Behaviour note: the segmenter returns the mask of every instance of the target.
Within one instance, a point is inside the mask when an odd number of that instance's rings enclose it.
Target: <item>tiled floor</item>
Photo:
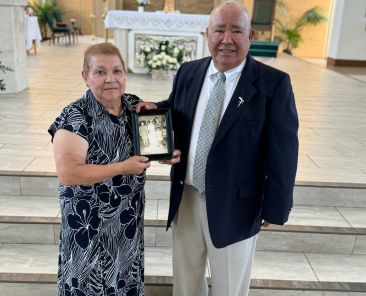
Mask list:
[[[300,120],[300,152],[297,182],[329,182],[359,184],[366,184],[366,71],[360,70],[355,74],[342,74],[299,59],[280,54],[278,59],[269,60],[271,65],[291,74]],[[48,126],[66,104],[80,96],[85,89],[80,73],[82,62],[82,53],[91,42],[89,37],[83,36],[78,44],[68,47],[63,45],[49,46],[45,43],[36,55],[28,55],[29,89],[17,94],[0,94],[0,172],[5,173],[10,170],[19,173],[23,172],[55,174],[55,167],[52,155],[52,147],[47,130]],[[134,93],[146,100],[156,101],[165,98],[171,89],[171,81],[157,81],[148,76],[129,74],[127,82],[127,91]],[[167,176],[169,168],[155,163],[147,174]]]

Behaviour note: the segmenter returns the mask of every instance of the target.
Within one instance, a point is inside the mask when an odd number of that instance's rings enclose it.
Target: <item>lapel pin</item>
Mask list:
[[[239,107],[241,107],[239,106],[245,102],[245,100],[241,97],[239,95],[238,106]]]

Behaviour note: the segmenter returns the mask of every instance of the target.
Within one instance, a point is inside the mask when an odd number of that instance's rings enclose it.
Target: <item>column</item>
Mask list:
[[[327,58],[327,64],[337,66],[361,66],[366,67],[366,52],[365,48],[366,40],[366,0],[333,0],[332,23],[328,41]]]
[[[15,71],[11,72],[6,72],[6,74],[0,73],[0,76],[6,84],[6,90],[1,92],[0,95],[4,93],[16,93],[21,91],[28,87],[27,71],[26,66],[26,55],[25,18],[24,7],[28,1],[24,0],[0,0],[0,17],[1,21],[0,32],[1,39],[0,46],[0,59],[4,65],[11,67]]]

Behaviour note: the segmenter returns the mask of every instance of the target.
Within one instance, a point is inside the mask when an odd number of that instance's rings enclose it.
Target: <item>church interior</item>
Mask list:
[[[11,69],[0,68],[0,81],[4,87],[0,92],[0,296],[47,296],[56,295],[58,245],[60,230],[60,213],[57,188],[58,183],[51,139],[47,131],[51,122],[58,116],[63,107],[82,96],[87,91],[81,75],[84,51],[89,45],[106,41],[118,46],[127,65],[126,92],[138,95],[143,100],[156,102],[168,97],[172,87],[175,68],[161,69],[157,75],[152,74],[154,67],[148,69],[141,58],[144,46],[150,42],[169,41],[174,48],[183,48],[187,59],[197,59],[209,55],[205,35],[206,26],[210,12],[221,0],[149,0],[140,8],[136,0],[53,0],[53,6],[58,8],[69,32],[55,32],[45,23],[36,23],[36,36],[27,41],[27,18],[38,17],[35,5],[49,1],[37,0],[0,0],[1,33],[0,64]],[[294,195],[294,205],[288,223],[282,226],[271,226],[263,230],[258,239],[250,290],[250,296],[366,296],[366,27],[366,0],[310,0],[304,1],[276,0],[268,12],[269,27],[263,30],[257,29],[254,42],[276,45],[274,54],[252,51],[254,59],[289,73],[294,91],[300,124],[299,133],[300,148]],[[171,230],[165,231],[169,200],[169,167],[154,161],[147,171],[145,218],[145,296],[172,296],[172,247]],[[315,6],[324,18],[317,25],[307,24],[299,32],[302,41],[293,43],[282,34],[280,24],[289,26]],[[242,0],[254,20],[259,0]],[[207,277],[210,282],[210,270],[208,265]]]

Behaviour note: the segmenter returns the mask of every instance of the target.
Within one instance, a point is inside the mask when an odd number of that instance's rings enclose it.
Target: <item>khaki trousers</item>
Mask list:
[[[249,291],[251,270],[256,246],[257,235],[250,238],[219,249],[214,247],[211,240],[208,228],[206,205],[206,199],[193,187],[185,184],[182,200],[177,214],[173,223],[173,296],[247,296]],[[207,257],[209,261],[209,273],[211,277],[211,290],[209,291],[205,275],[206,269]]]

